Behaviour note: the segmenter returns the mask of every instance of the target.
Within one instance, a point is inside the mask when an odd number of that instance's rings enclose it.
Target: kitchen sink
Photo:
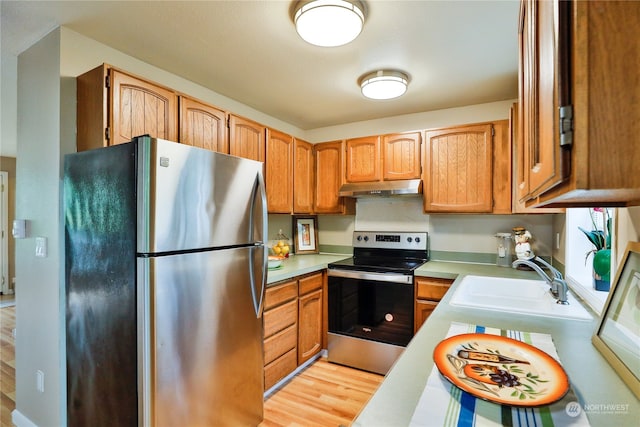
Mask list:
[[[549,290],[549,286],[545,281],[535,280],[515,279],[468,275],[463,278],[451,298],[450,305],[531,315],[547,317],[586,320],[591,320],[592,316],[570,293],[568,296],[568,305],[557,304],[555,299]]]

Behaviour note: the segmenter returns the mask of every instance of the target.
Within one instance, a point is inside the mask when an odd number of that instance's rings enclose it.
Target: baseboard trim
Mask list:
[[[264,392],[264,399],[266,399],[281,388],[287,383],[294,377],[314,362],[321,357],[326,357],[327,353],[327,349],[323,349],[304,363],[298,367],[292,372],[278,382],[269,389]]]
[[[13,425],[14,423],[16,427],[39,427],[29,419],[22,414],[16,409],[12,411],[12,419]]]

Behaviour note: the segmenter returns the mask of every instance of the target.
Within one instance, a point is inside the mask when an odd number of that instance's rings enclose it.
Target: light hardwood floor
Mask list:
[[[295,377],[283,387],[265,401],[264,410],[264,420],[260,427],[301,426],[307,427],[324,426],[329,427],[346,426],[350,424],[382,382],[383,376],[329,363],[324,359],[319,359]]]
[[[264,420],[259,427],[327,427],[348,426],[379,386],[384,377],[379,375],[329,363],[321,358],[299,374],[265,401],[264,410]],[[0,427],[12,426],[11,413],[15,407],[15,346],[12,330],[15,326],[15,307],[0,308]]]
[[[11,413],[15,407],[15,345],[12,331],[15,326],[15,306],[0,308],[0,426],[6,427],[13,426],[11,419]]]

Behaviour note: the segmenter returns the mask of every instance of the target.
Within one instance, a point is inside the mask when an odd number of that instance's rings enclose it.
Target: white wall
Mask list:
[[[17,56],[3,50],[0,55],[0,156],[11,157],[16,157],[17,143]]]
[[[61,168],[60,135],[60,31],[54,30],[18,57],[18,87],[17,91],[18,107],[16,184],[16,217],[30,221],[28,238],[16,240],[16,325],[17,329],[16,346],[16,409],[20,414],[39,426],[57,426],[63,424],[61,416],[63,359],[61,357],[64,335],[60,327],[60,320],[65,311],[60,299],[61,281],[61,259],[60,206],[59,195]],[[48,258],[36,258],[34,236],[45,236],[48,240]],[[40,370],[45,374],[44,393],[36,391],[36,370]]]

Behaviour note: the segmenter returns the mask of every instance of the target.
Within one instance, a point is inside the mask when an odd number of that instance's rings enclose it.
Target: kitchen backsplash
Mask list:
[[[553,237],[553,215],[547,214],[523,215],[424,214],[422,210],[422,199],[418,197],[370,198],[357,199],[356,216],[318,215],[318,239],[321,250],[331,249],[332,252],[343,252],[351,246],[352,234],[354,230],[407,231],[428,231],[430,238],[430,247],[433,259],[456,259],[457,254],[462,254],[462,258],[457,260],[484,262],[492,262],[495,257],[497,240],[494,236],[499,232],[511,232],[512,227],[521,226],[530,231],[533,237],[532,248],[537,255],[549,257],[552,253]],[[274,238],[280,228],[287,236],[292,237],[292,217],[288,215],[269,215],[269,239]]]

